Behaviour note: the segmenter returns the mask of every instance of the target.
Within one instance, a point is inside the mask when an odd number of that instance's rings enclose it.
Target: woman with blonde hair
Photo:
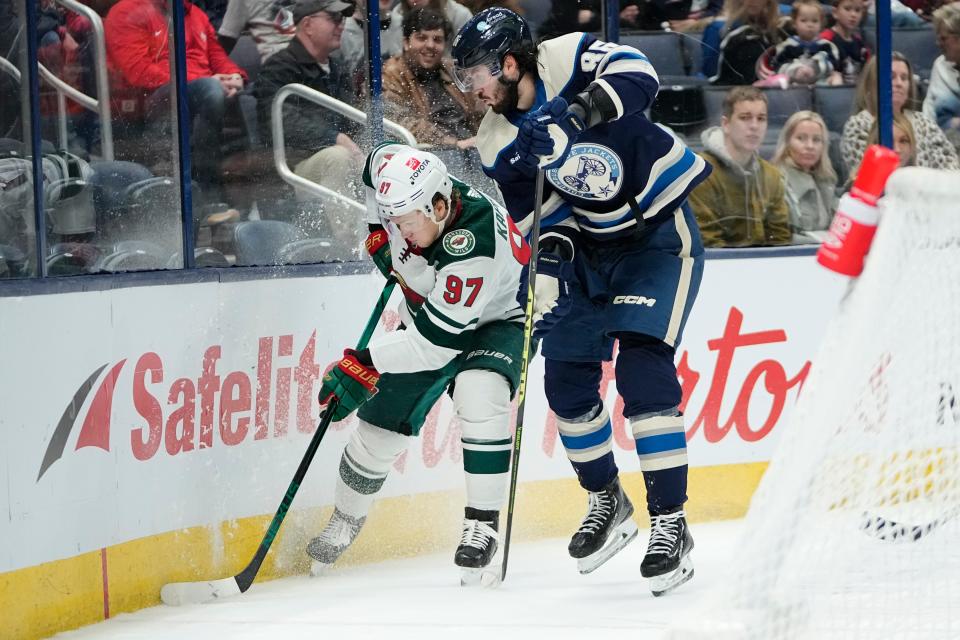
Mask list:
[[[892,72],[892,99],[894,115],[903,115],[910,123],[916,138],[915,153],[917,166],[939,169],[960,169],[957,153],[935,121],[918,111],[917,90],[915,78],[911,64],[903,54],[893,51]],[[847,167],[851,169],[859,165],[867,146],[871,130],[875,124],[877,109],[877,62],[874,56],[866,64],[858,82],[854,108],[857,112],[845,124],[841,140],[841,153]]]
[[[900,157],[899,166],[903,167],[916,165],[916,159],[917,141],[915,132],[909,118],[900,113],[893,117],[893,139],[894,149]],[[878,127],[875,121],[868,139],[868,145],[877,144],[879,137]]]
[[[782,171],[786,180],[785,196],[790,210],[790,222],[794,234],[826,230],[836,209],[837,201],[836,193],[837,175],[832,166],[828,154],[829,139],[826,125],[820,114],[804,110],[793,114],[787,121],[780,133],[772,163]]]

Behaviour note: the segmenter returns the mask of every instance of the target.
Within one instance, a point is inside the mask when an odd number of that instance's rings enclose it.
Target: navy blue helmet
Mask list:
[[[464,25],[453,41],[452,50],[456,83],[462,91],[469,92],[482,85],[491,77],[499,76],[502,71],[503,58],[507,53],[525,43],[532,44],[531,30],[525,20],[514,12],[502,7],[491,7],[476,14]]]

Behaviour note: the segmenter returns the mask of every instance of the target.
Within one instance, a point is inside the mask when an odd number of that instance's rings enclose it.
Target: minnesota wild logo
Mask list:
[[[448,254],[455,256],[460,256],[468,254],[476,246],[476,241],[473,233],[468,230],[463,229],[459,229],[446,234],[443,239],[443,247]]]

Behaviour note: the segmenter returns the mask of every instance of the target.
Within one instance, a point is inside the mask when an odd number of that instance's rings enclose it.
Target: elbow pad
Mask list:
[[[570,106],[570,110],[575,112],[583,121],[587,128],[616,119],[618,114],[614,102],[603,88],[593,82],[585,90],[574,97]]]

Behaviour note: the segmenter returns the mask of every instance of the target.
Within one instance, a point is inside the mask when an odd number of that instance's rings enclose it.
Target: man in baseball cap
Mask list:
[[[256,84],[257,106],[262,138],[272,141],[272,109],[274,96],[285,86],[296,82],[348,104],[356,101],[351,79],[340,58],[332,55],[340,47],[345,19],[353,13],[355,4],[342,0],[297,0],[291,11],[296,27],[294,37],[286,48],[272,55],[261,68]],[[364,156],[354,139],[362,129],[336,111],[319,107],[292,95],[283,106],[284,145],[288,161],[298,175],[324,187],[354,198],[360,198],[358,179]],[[307,231],[317,230],[336,239],[337,259],[355,259],[366,227],[353,215],[340,220],[341,207],[328,207],[322,211],[304,212],[304,219],[294,221]],[[316,197],[304,191],[298,193],[298,199],[309,201]]]
[[[351,16],[355,10],[355,6],[352,2],[348,2],[343,0],[299,0],[294,4],[293,11],[293,16],[295,24],[299,24],[302,19],[312,16],[320,12],[324,12],[332,16],[335,21],[342,22],[343,18]]]

